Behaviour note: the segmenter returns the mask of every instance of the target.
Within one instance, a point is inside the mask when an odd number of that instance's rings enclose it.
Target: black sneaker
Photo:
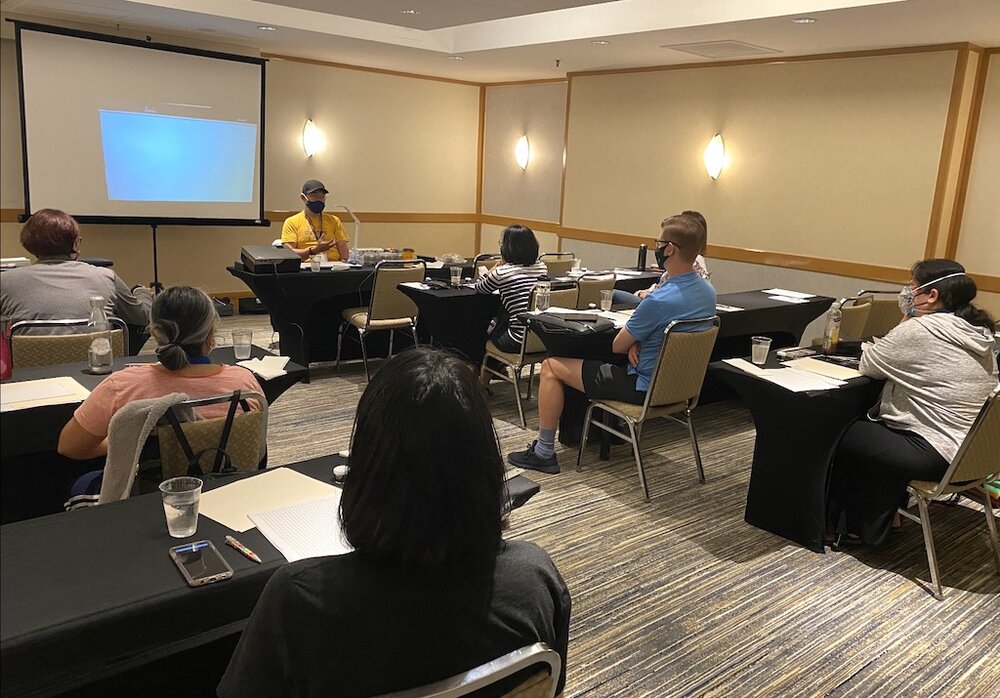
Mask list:
[[[526,450],[521,452],[515,452],[508,454],[507,459],[510,464],[519,468],[528,469],[550,474],[556,474],[560,472],[560,468],[555,454],[547,458],[543,458],[534,453],[537,440],[532,442]]]

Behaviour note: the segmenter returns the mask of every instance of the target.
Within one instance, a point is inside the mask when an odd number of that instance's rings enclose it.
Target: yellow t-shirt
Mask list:
[[[308,215],[303,211],[286,218],[283,225],[281,237],[282,243],[287,243],[298,249],[307,249],[318,242],[349,241],[346,232],[339,218],[332,214],[324,212],[319,216]],[[327,252],[328,259],[332,261],[340,261],[339,252],[335,244]]]

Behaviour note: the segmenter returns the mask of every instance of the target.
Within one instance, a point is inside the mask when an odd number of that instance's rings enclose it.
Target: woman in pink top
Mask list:
[[[160,363],[132,367],[113,373],[100,383],[77,410],[60,434],[58,452],[67,457],[82,460],[106,455],[108,429],[112,416],[124,405],[135,400],[158,397],[175,392],[187,394],[192,398],[207,397],[231,393],[235,390],[263,392],[253,373],[243,367],[212,364],[208,355],[213,348],[218,317],[211,299],[201,290],[186,286],[175,286],[167,289],[154,300],[151,311],[150,332],[157,344],[156,353]],[[199,413],[206,418],[225,416],[229,404],[220,404],[200,408]]]

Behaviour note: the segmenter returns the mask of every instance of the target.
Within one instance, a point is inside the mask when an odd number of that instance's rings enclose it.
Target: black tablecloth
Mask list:
[[[745,519],[750,524],[785,537],[817,552],[824,552],[825,506],[830,463],[839,438],[850,423],[877,402],[883,382],[862,377],[849,380],[845,386],[827,391],[793,392],[724,363],[710,363],[710,372],[736,389],[752,413],[756,428],[756,437]],[[772,352],[766,367],[779,368]]]
[[[270,576],[285,560],[256,528],[235,535],[264,561],[255,564],[224,543],[224,536],[233,532],[205,516],[199,518],[198,531],[191,540],[211,539],[236,572],[230,580],[193,589],[187,586],[166,552],[181,541],[168,537],[159,493],[0,527],[0,603],[3,617],[0,645],[3,669],[0,679],[3,696],[51,695],[240,631]],[[328,482],[334,466],[345,461],[338,456],[327,456],[291,466],[295,470]],[[520,475],[508,482],[514,508],[521,505],[540,488],[532,481]],[[206,489],[230,481],[206,481]]]
[[[242,264],[238,263],[226,269],[246,284],[268,311],[272,326],[279,334],[280,351],[297,363],[307,366],[310,362],[331,361],[336,358],[338,329],[342,322],[342,314],[345,309],[368,306],[374,282],[374,267],[366,267],[315,272],[308,270],[295,272],[254,274],[247,271]],[[387,355],[389,332],[371,332],[365,339],[370,358]],[[342,359],[361,358],[360,344],[349,340],[343,343]],[[399,349],[412,345],[412,341],[406,333],[395,333],[394,348]]]
[[[488,327],[500,304],[499,296],[494,294],[480,294],[471,288],[423,289],[400,285],[399,290],[412,299],[419,309],[418,327],[420,335],[435,345],[456,350],[465,358],[476,363],[481,362],[484,355]]]
[[[72,483],[84,473],[103,467],[103,458],[80,461],[65,458],[56,452],[60,432],[76,410],[79,404],[60,404],[5,412],[0,423],[0,468],[4,485],[0,490],[0,522],[6,523],[60,511]],[[91,391],[107,376],[86,373],[86,364],[79,363],[17,369],[10,380],[5,383],[69,375]],[[308,376],[308,369],[289,360],[285,375],[267,380],[257,377],[270,405],[286,390]],[[219,347],[210,354],[214,362],[232,364],[236,362],[232,347]],[[157,360],[154,354],[115,359],[115,370],[123,368],[129,363],[150,362]],[[263,349],[253,345],[252,356],[259,358],[269,354]]]

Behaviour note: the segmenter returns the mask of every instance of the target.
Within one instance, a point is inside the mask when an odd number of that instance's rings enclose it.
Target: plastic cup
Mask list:
[[[460,285],[461,281],[462,273],[462,267],[458,266],[452,266],[449,268],[451,285],[456,287]]]
[[[575,273],[579,273],[581,268],[581,260],[578,258],[574,258],[572,262],[572,271]]]
[[[535,293],[535,310],[544,312],[550,308],[551,296],[549,290],[541,289],[537,289]]]
[[[250,358],[251,354],[252,332],[248,330],[233,330],[232,334],[234,353],[237,360],[246,360]]]
[[[162,497],[168,532],[171,537],[182,538],[193,536],[197,530],[200,495],[203,484],[202,480],[193,477],[183,476],[169,479],[161,483],[159,487]]]
[[[765,364],[770,348],[772,340],[768,337],[760,336],[752,336],[752,353],[751,358],[753,363],[757,365],[761,365]]]
[[[613,290],[601,290],[601,311],[610,311],[612,306]]]
[[[318,255],[314,255],[310,260],[310,266],[312,271],[317,272],[321,270],[321,261]]]

